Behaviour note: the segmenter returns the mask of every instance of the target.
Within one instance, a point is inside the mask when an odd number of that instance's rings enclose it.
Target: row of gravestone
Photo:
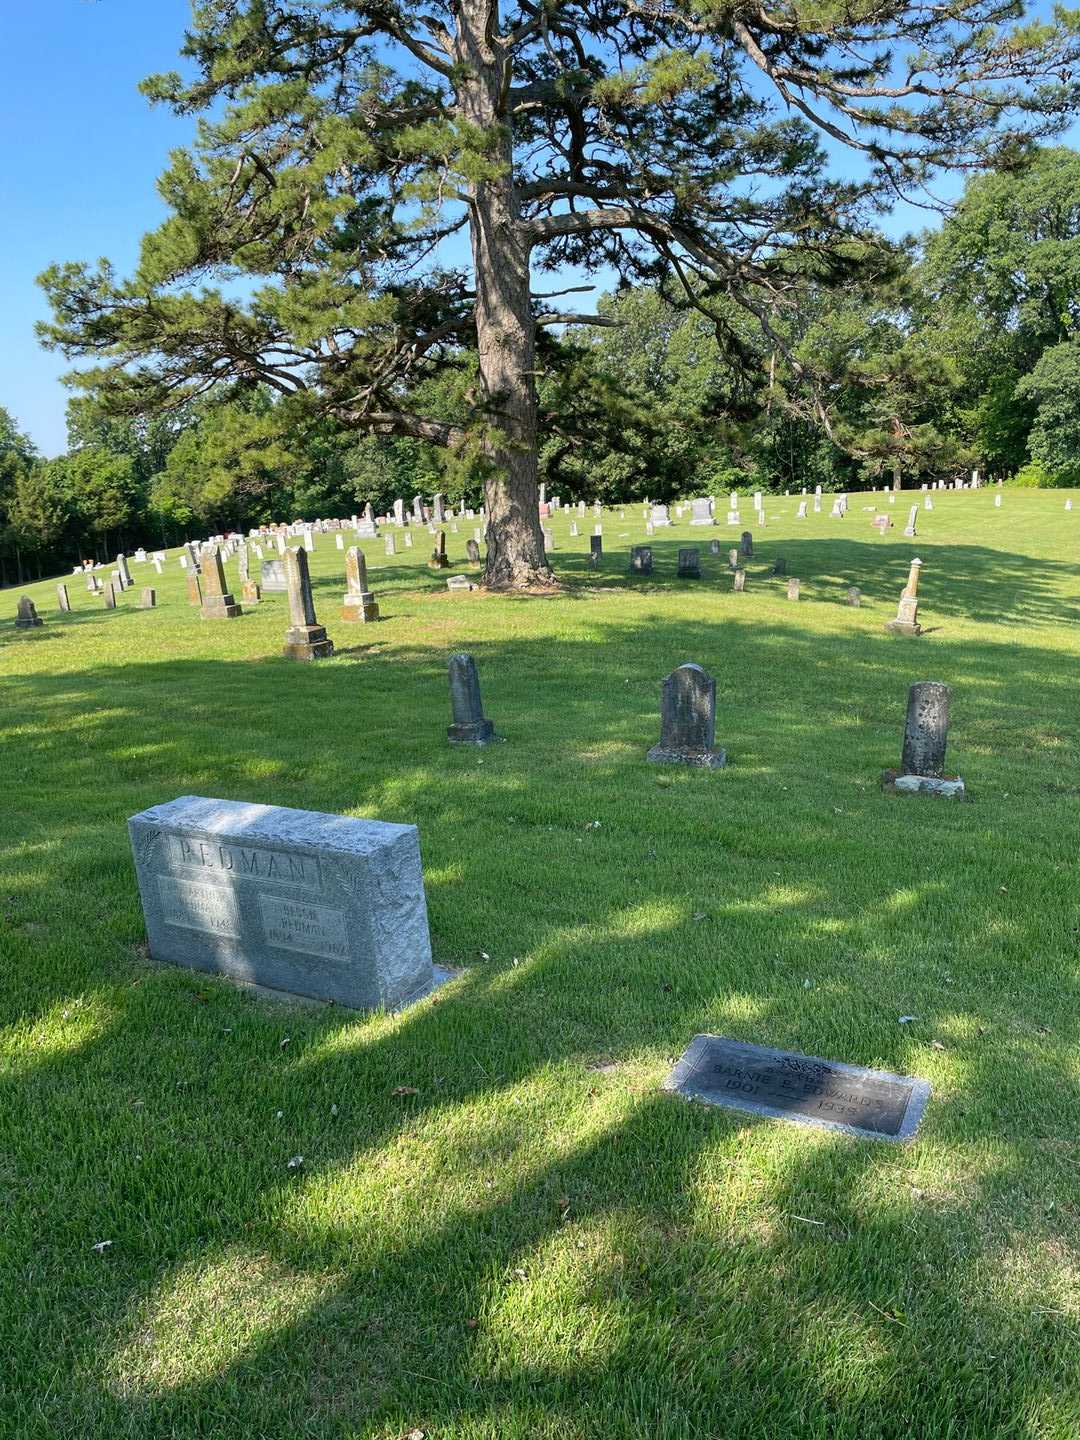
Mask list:
[[[727,750],[715,744],[716,680],[696,663],[685,663],[665,677],[661,687],[660,742],[647,752],[650,763],[675,764],[712,769],[726,766]],[[900,769],[884,772],[883,781],[898,792],[923,791],[950,797],[964,795],[964,783],[959,777],[946,777],[944,770],[951,690],[945,683],[925,680],[910,687]],[[472,656],[463,652],[452,655],[448,666],[452,721],[447,733],[452,744],[486,745],[496,738],[493,722],[484,715],[476,664]]]

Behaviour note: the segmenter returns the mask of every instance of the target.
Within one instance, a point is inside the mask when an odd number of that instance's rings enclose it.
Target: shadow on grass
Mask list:
[[[1054,1304],[1018,1313],[1017,1257],[1068,1252],[1076,1213],[1046,1208],[1047,1191],[1070,1185],[1080,1098],[1050,1025],[1075,1031],[1077,981],[1068,892],[1039,884],[1007,900],[976,808],[881,798],[875,772],[898,749],[906,679],[923,678],[921,652],[880,637],[813,637],[729,617],[725,626],[680,620],[604,628],[588,642],[517,637],[474,645],[489,711],[509,743],[478,754],[445,748],[445,654],[420,645],[366,663],[160,662],[6,681],[1,736],[16,784],[4,824],[6,907],[14,961],[2,982],[21,1040],[3,1082],[10,1292],[8,1410],[23,1435],[318,1435],[783,1436],[1023,1435],[1031,1417],[1053,1420],[1076,1348],[1071,1318]],[[187,790],[420,821],[437,957],[471,965],[464,979],[394,1019],[273,1008],[196,974],[145,968],[131,955],[142,929],[121,819],[136,809]],[[703,1028],[898,1070],[922,1071],[937,1035],[951,1055],[916,1146],[903,1150],[693,1107],[655,1091],[672,1058]],[[1029,785],[1065,773],[1059,741],[1075,726],[1074,688],[1057,652],[940,644],[934,667],[957,686],[958,745],[989,791],[1022,760]],[[682,659],[699,659],[719,676],[718,730],[734,761],[725,775],[655,772],[641,758],[655,738],[659,678]],[[1077,829],[1064,798],[1055,810],[1009,811],[1014,848],[1033,862],[1055,822]],[[922,1029],[899,1029],[896,1014],[917,999]]]

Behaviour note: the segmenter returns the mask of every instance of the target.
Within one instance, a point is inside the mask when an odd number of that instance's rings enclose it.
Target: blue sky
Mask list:
[[[171,149],[188,142],[195,123],[149,107],[136,88],[146,74],[176,68],[179,44],[190,15],[189,0],[38,0],[34,7],[0,2],[0,133],[5,137],[0,177],[0,401],[47,456],[65,449],[64,411],[68,393],[58,380],[68,363],[38,346],[33,325],[48,312],[34,277],[53,261],[111,259],[121,275],[132,267],[142,233],[157,224],[164,212],[154,185]],[[910,210],[895,227],[919,229],[933,217]],[[556,288],[545,276],[542,289]]]
[[[39,0],[32,7],[7,2],[0,20],[0,132],[4,137],[0,183],[0,402],[49,456],[65,448],[64,411],[68,393],[58,382],[67,362],[40,349],[32,327],[48,312],[34,278],[51,261],[110,257],[124,273],[136,257],[139,237],[164,214],[154,184],[171,150],[191,136],[192,124],[148,105],[135,87],[146,74],[176,68],[178,47],[190,14],[188,0]]]

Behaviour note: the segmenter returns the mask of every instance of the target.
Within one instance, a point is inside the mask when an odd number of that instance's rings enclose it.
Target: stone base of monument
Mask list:
[[[421,997],[450,975],[432,964],[417,827],[251,803],[185,796],[132,816],[129,828],[150,953],[155,960],[215,974],[268,991],[332,1002],[360,1010],[397,1009]]]
[[[492,721],[486,718],[476,722],[450,725],[447,730],[448,741],[455,744],[484,745],[497,739]]]
[[[31,617],[18,617],[15,622],[16,628],[23,629],[28,629],[43,626],[43,619],[35,614]]]
[[[372,592],[362,592],[355,594],[345,594],[342,605],[341,618],[344,622],[355,623],[369,623],[379,620],[379,608]]]
[[[895,770],[885,770],[882,775],[882,784],[886,789],[895,793],[906,794],[922,793],[945,798],[965,799],[966,793],[965,785],[962,777],[930,777],[911,774],[903,774]]]
[[[434,570],[441,570],[450,568],[449,557],[435,553],[431,557],[428,562],[428,567]]]
[[[201,617],[205,619],[223,619],[236,618],[242,615],[242,609],[230,593],[222,596],[204,596],[201,608]]]
[[[889,633],[910,637],[917,637],[923,633],[922,627],[916,622],[911,622],[894,619],[885,623],[883,628]]]
[[[283,648],[285,658],[308,661],[332,656],[334,652],[333,642],[328,637],[324,627],[318,625],[290,627],[286,632],[286,642]]]
[[[652,764],[680,764],[704,768],[723,768],[726,764],[726,750],[722,748],[715,748],[705,751],[689,751],[670,749],[657,745],[648,750],[646,758]]]

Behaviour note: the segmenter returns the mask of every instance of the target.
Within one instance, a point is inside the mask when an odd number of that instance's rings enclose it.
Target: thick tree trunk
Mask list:
[[[538,508],[537,457],[537,407],[534,381],[535,327],[530,304],[529,249],[519,225],[512,166],[512,136],[504,99],[509,86],[509,59],[492,39],[497,23],[497,0],[461,0],[459,7],[459,62],[469,70],[458,91],[462,117],[486,135],[498,137],[499,174],[472,186],[470,225],[476,292],[475,308],[481,393],[487,429],[485,440],[489,469],[485,482],[487,529],[486,585],[498,589],[522,589],[555,584],[546,558]]]

